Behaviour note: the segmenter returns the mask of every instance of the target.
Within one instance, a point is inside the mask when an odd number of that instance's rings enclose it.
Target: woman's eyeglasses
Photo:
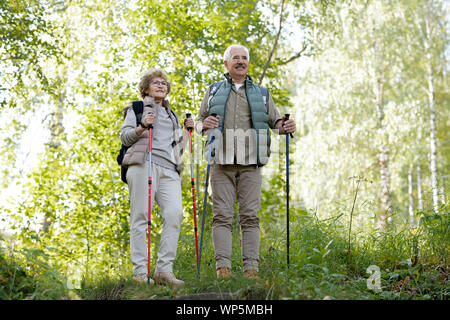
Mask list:
[[[153,81],[152,80],[151,85],[158,86],[162,86],[167,87],[168,83],[164,81]]]

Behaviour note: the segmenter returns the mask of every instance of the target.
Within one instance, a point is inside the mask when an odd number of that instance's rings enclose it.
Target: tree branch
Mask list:
[[[284,6],[285,0],[282,0],[281,4],[280,17],[279,23],[279,27],[272,49],[266,62],[264,66],[263,71],[258,81],[258,83],[261,83],[265,76],[265,74],[270,63],[275,50],[277,46],[280,35],[281,34],[283,19]]]
[[[297,53],[288,59],[279,63],[279,65],[284,65],[289,63],[298,58],[302,56],[303,53],[307,48],[308,47],[307,44],[303,44],[303,46],[301,50]]]

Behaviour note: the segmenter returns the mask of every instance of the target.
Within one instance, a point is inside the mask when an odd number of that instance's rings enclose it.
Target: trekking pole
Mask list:
[[[289,260],[289,248],[290,244],[289,225],[289,135],[290,135],[292,139],[293,137],[292,133],[288,134],[286,134],[286,198],[287,218],[287,267],[289,268],[290,261]],[[285,121],[289,120],[290,114],[285,114]]]
[[[205,214],[207,195],[208,186],[209,182],[209,178],[210,166],[211,156],[213,152],[212,148],[212,144],[214,140],[214,135],[211,133],[208,156],[207,169],[204,197],[203,204],[203,212],[202,219],[201,234],[200,245],[199,262],[197,268],[197,277],[199,277],[200,271],[201,256],[202,250],[203,234],[204,228]],[[217,116],[215,113],[211,116],[215,117]]]
[[[148,267],[147,280],[150,285],[150,276],[151,242],[151,209],[152,211],[151,202],[151,198],[152,192],[151,194],[152,178],[152,158],[151,160],[152,154],[152,132],[153,126],[151,123],[149,126],[149,142],[148,149],[149,147],[148,164]]]
[[[195,184],[194,175],[193,164],[192,143],[191,128],[188,129],[189,133],[189,137],[190,155],[191,180],[192,189],[193,205],[194,225],[195,238],[196,248],[196,257],[197,267],[198,269],[199,261],[198,243],[197,232],[197,217],[196,210],[195,189]],[[192,114],[188,113],[187,112],[186,117],[186,118],[190,118]]]

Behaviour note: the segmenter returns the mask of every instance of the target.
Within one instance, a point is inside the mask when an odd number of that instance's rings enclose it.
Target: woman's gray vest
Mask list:
[[[270,128],[268,124],[269,116],[268,116],[266,104],[268,100],[268,90],[264,87],[254,84],[250,76],[247,76],[245,83],[245,90],[248,103],[251,111],[252,127],[256,132],[257,154],[257,166],[262,166],[268,163],[270,152],[270,146],[271,142],[270,137]],[[215,82],[210,88],[209,114],[216,114],[220,116],[219,121],[219,128],[223,135],[223,129],[227,102],[232,86],[231,79],[227,73],[226,75],[227,81]]]

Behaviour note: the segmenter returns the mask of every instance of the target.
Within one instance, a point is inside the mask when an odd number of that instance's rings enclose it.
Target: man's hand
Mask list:
[[[285,135],[287,133],[294,133],[296,130],[296,124],[294,120],[290,119],[286,120],[285,117],[286,116],[283,116],[282,121],[282,127],[284,131]]]
[[[287,121],[285,116],[283,116],[281,120],[277,121],[277,122],[274,129],[277,129],[279,135],[287,134],[291,134],[296,131],[296,126],[295,121],[291,119],[287,119]]]
[[[219,120],[220,116],[212,117],[214,116],[209,116],[203,121],[202,125],[202,129],[205,130],[216,128],[219,126]]]

